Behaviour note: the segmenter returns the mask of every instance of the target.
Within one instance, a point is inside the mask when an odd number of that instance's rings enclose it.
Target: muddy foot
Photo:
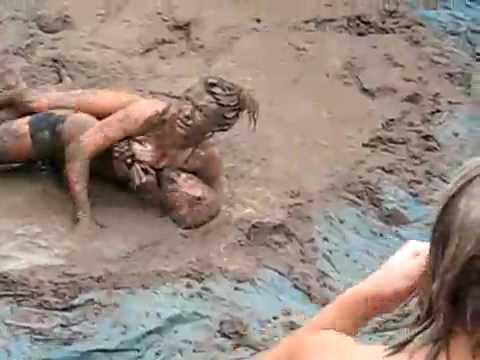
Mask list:
[[[3,91],[10,91],[15,90],[27,88],[26,84],[18,71],[13,69],[7,69],[0,73],[0,89]]]
[[[0,73],[0,108],[11,106],[15,103],[15,99],[27,88],[26,84],[18,71],[11,69],[7,69]]]
[[[85,240],[92,239],[98,237],[99,233],[102,229],[108,227],[92,217],[86,218],[84,217],[77,221],[77,222],[74,226],[69,235],[72,239],[76,239],[84,241]]]

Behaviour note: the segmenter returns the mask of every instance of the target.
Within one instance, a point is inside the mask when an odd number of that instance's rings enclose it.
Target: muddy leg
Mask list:
[[[61,109],[71,110],[88,114],[100,119],[107,117],[129,106],[138,101],[143,100],[139,96],[132,94],[107,90],[100,90],[92,89],[63,91],[59,89],[49,91],[24,88],[20,88],[0,96],[0,108],[6,106],[11,106],[18,112],[22,114],[28,114],[41,112],[45,112],[50,110]]]
[[[218,148],[212,140],[208,140],[203,143],[195,150],[193,154],[189,154],[187,158],[177,164],[179,168],[195,175],[216,192],[220,199],[223,195],[223,163],[221,155]]]
[[[9,107],[9,113],[11,114],[15,113],[17,116],[10,117],[10,119],[16,119],[22,116],[22,114],[14,109],[14,99],[20,95],[23,91],[27,90],[27,85],[23,80],[18,72],[12,69],[8,69],[0,73],[0,109],[3,110],[4,108]]]
[[[24,162],[30,160],[42,160],[58,158],[61,152],[65,152],[65,173],[75,209],[75,217],[78,222],[84,222],[91,216],[88,198],[88,190],[89,160],[82,162],[82,171],[88,180],[80,186],[71,186],[71,184],[77,184],[79,176],[77,170],[75,158],[72,154],[76,154],[74,148],[77,140],[90,129],[96,126],[98,122],[94,117],[84,114],[67,111],[38,113],[15,121],[7,121],[0,126],[0,162],[6,163],[13,162]]]
[[[6,121],[8,121],[14,119],[18,119],[18,118],[22,117],[22,114],[17,111],[13,108],[9,107],[1,109],[0,110],[0,124]]]
[[[28,119],[19,119],[17,120],[10,120],[3,123],[0,122],[0,172],[6,172],[20,169],[32,165],[31,159],[35,158],[31,146],[28,129]]]
[[[156,190],[152,185],[147,191],[151,201],[152,200],[164,209],[172,220],[180,227],[184,229],[190,229],[202,226],[214,219],[220,213],[223,200],[223,162],[217,147],[211,139],[202,144],[192,153],[183,154],[174,164],[179,170],[165,169],[158,175],[160,190]]]
[[[58,158],[60,153],[64,150],[65,156],[65,174],[75,210],[75,220],[82,227],[88,227],[92,218],[88,194],[88,186],[90,157],[82,158],[83,148],[79,147],[78,139],[99,123],[96,118],[86,114],[56,111],[52,112],[40,113],[15,120],[6,121],[0,125],[0,164],[23,163],[30,161]],[[80,157],[83,161],[78,161]]]
[[[42,103],[41,99],[47,94],[70,90],[73,85],[72,81],[64,69],[59,69],[59,75],[61,79],[60,83],[49,89],[29,89],[19,72],[12,69],[8,69],[0,73],[0,121],[10,119],[16,119],[23,116],[35,113],[42,112],[43,110],[36,111],[37,103]],[[54,107],[45,110],[45,111],[54,109]]]
[[[30,123],[31,117],[26,117],[18,119],[6,121],[0,124],[0,164],[24,163],[25,162],[36,159],[36,155],[32,146],[29,123]]]

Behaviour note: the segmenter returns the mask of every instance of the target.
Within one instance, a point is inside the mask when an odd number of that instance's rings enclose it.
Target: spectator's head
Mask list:
[[[419,285],[418,294],[418,303],[419,315],[414,324],[413,332],[404,340],[391,347],[394,353],[400,351],[410,344],[417,341],[421,344],[432,346],[427,360],[437,359],[441,352],[447,350],[451,336],[460,331],[469,334],[472,338],[474,346],[480,345],[480,158],[475,158],[466,163],[462,168],[447,190],[442,201],[432,230],[430,254],[426,270]]]

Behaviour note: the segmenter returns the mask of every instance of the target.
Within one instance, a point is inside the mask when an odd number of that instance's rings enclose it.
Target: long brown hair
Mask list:
[[[417,301],[418,315],[412,323],[412,332],[405,338],[392,345],[389,349],[389,356],[398,353],[414,342],[421,346],[432,346],[425,360],[436,360],[442,352],[446,351],[448,360],[449,341],[457,328],[471,334],[475,351],[480,343],[480,158],[474,158],[464,164],[444,195],[432,231],[430,252],[426,270],[421,279],[417,292],[418,297]]]

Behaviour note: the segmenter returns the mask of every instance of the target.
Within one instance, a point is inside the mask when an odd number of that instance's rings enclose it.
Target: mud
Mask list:
[[[386,211],[380,204],[382,197],[377,178],[407,179],[408,192],[433,204],[436,200],[425,189],[432,181],[446,181],[446,166],[442,160],[448,149],[442,147],[432,131],[439,124],[450,120],[447,110],[466,101],[458,87],[466,84],[473,62],[433,36],[432,31],[408,13],[381,14],[375,0],[361,7],[333,2],[304,1],[301,8],[288,1],[210,1],[207,6],[187,1],[144,1],[141,9],[132,1],[43,1],[8,2],[0,6],[0,51],[4,63],[19,69],[30,87],[61,83],[67,75],[76,87],[106,87],[126,89],[154,97],[165,92],[179,93],[200,76],[209,73],[224,76],[253,89],[262,107],[258,130],[253,135],[242,122],[219,140],[225,161],[227,201],[221,215],[210,224],[193,231],[180,231],[168,219],[127,192],[94,178],[91,193],[95,215],[106,227],[90,238],[78,239],[70,237],[70,201],[62,183],[52,171],[25,170],[1,173],[0,249],[1,297],[13,297],[20,304],[46,309],[67,311],[72,299],[90,290],[150,287],[183,277],[198,282],[219,273],[241,284],[250,281],[257,269],[266,268],[287,277],[316,304],[327,304],[341,288],[317,264],[317,258],[330,258],[313,239],[315,211],[342,197],[357,205],[376,209],[379,219],[387,225],[406,225],[412,220],[399,209]],[[220,326],[219,335],[242,339],[242,325],[230,320]],[[294,328],[299,324],[287,318],[285,326]]]

